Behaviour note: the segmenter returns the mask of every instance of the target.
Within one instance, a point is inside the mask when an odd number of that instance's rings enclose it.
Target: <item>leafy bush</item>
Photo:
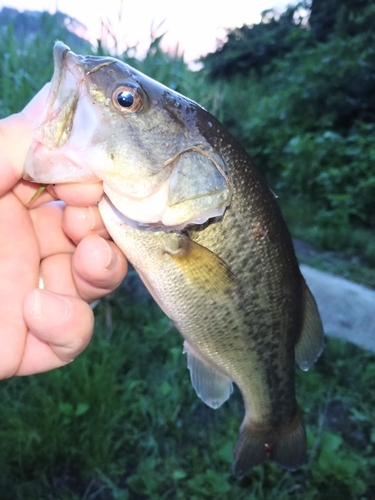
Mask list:
[[[351,133],[346,138],[337,133],[327,131],[323,133],[309,133],[293,137],[285,147],[284,152],[285,165],[280,178],[279,185],[283,192],[289,191],[294,194],[304,193],[308,201],[313,202],[318,210],[317,219],[323,228],[328,226],[345,228],[349,227],[350,222],[359,221],[375,228],[375,214],[373,210],[375,197],[375,169],[371,168],[375,161],[375,145],[374,141],[375,125],[363,125],[356,131]]]
[[[370,263],[375,262],[373,231],[375,227],[375,171],[374,167],[375,93],[371,90],[371,98],[366,98],[371,80],[369,70],[374,53],[373,45],[365,48],[365,39],[359,36],[346,43],[336,39],[312,49],[287,55],[282,60],[274,63],[267,76],[251,73],[245,77],[238,75],[229,80],[223,99],[224,122],[249,152],[285,205],[294,200],[312,207],[314,217],[311,223],[319,229],[319,234],[314,243],[335,250],[354,250],[350,245],[352,234],[360,228],[369,232],[356,251]],[[367,68],[368,79],[364,78],[361,68]],[[361,46],[363,59],[356,59]]]
[[[375,227],[374,154],[373,138],[375,127],[375,40],[372,27],[375,16],[375,8],[372,0],[351,1],[337,0],[330,2],[311,0],[311,26],[300,15],[309,3],[303,2],[279,15],[273,11],[266,12],[261,23],[236,29],[229,32],[227,40],[217,51],[203,59],[210,74],[222,77],[228,82],[223,95],[222,117],[229,128],[246,148],[282,199],[285,207],[290,199],[311,206],[314,214],[312,224],[317,230],[316,242],[335,250],[346,250],[354,232],[369,230],[358,251],[371,263],[375,261],[373,231]]]

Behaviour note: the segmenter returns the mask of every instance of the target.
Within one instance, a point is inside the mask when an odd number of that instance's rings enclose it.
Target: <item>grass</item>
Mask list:
[[[179,499],[268,499],[371,499],[375,490],[375,421],[375,357],[347,343],[329,339],[323,356],[309,373],[297,371],[298,398],[304,412],[311,456],[308,465],[292,474],[271,463],[256,468],[240,482],[230,475],[232,451],[243,414],[242,399],[237,390],[229,402],[217,411],[210,410],[197,398],[190,384],[185,358],[182,354],[182,338],[153,302],[141,300],[127,285],[100,303],[96,311],[96,333],[90,347],[71,365],[55,371],[26,378],[14,378],[1,383],[0,420],[0,496],[2,500],[150,499],[154,500]]]
[[[349,229],[332,226],[321,226],[316,218],[316,211],[312,205],[300,199],[286,199],[281,197],[280,204],[289,228],[294,238],[302,240],[311,245],[311,252],[297,252],[298,259],[304,263],[375,289],[375,236],[372,230],[353,226]]]

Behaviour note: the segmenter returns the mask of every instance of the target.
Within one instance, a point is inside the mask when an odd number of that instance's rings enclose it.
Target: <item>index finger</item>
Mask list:
[[[22,177],[24,163],[31,141],[33,132],[40,117],[46,102],[49,90],[49,83],[30,101],[23,111],[0,120],[0,172],[1,178],[0,195],[10,190]]]

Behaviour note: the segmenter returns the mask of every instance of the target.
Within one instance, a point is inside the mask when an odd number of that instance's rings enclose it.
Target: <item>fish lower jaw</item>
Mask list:
[[[226,204],[217,204],[213,207],[209,207],[206,211],[187,207],[182,204],[170,207],[167,202],[169,193],[168,191],[169,187],[167,183],[149,197],[138,199],[131,198],[119,193],[113,189],[104,182],[103,186],[105,193],[112,204],[130,227],[162,229],[165,231],[172,231],[181,230],[190,225],[200,225],[205,223],[211,218],[220,216],[225,212]],[[192,200],[185,203],[193,203],[197,200]]]
[[[154,222],[146,222],[140,221],[135,218],[129,217],[120,211],[112,201],[109,196],[105,194],[99,203],[99,210],[102,216],[105,223],[109,216],[109,212],[111,211],[111,218],[117,220],[117,224],[122,225],[136,229],[141,230],[162,230],[165,232],[169,232],[178,231],[184,229],[185,225],[179,226],[164,226],[160,221]]]

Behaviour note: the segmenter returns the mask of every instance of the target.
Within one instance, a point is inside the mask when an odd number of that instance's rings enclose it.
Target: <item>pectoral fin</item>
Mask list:
[[[185,340],[184,345],[184,351],[187,355],[187,364],[190,374],[192,384],[198,396],[209,406],[214,409],[216,409],[222,405],[230,396],[233,390],[233,385],[231,380],[225,375],[221,373],[211,366],[199,356],[193,348]]]
[[[178,242],[178,248],[166,250],[180,270],[188,282],[193,284],[203,290],[213,293],[229,293],[235,289],[236,285],[236,280],[228,265],[218,256],[214,253],[185,236],[181,235]]]
[[[301,369],[306,371],[316,360],[322,352],[324,335],[322,323],[316,303],[314,298],[305,282],[303,282],[303,291],[304,313],[303,327],[300,338],[295,348],[295,358]]]

